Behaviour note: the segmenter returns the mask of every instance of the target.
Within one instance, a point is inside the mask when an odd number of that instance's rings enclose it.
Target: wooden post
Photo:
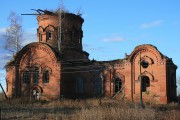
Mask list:
[[[110,70],[110,97],[111,95],[111,68]]]
[[[1,120],[1,106],[0,108],[0,120]]]
[[[142,84],[141,71],[141,51],[139,54],[140,59],[139,62],[140,67],[139,65],[140,69],[140,77],[139,75],[140,83],[140,108],[143,108],[142,93]]]
[[[4,94],[6,99],[8,99],[8,98],[0,82],[0,86]]]

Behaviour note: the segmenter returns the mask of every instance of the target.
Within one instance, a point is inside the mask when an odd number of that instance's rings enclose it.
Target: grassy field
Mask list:
[[[18,119],[19,120],[42,120],[77,120],[156,120],[179,120],[180,118],[180,105],[173,103],[166,105],[155,105],[151,104],[145,105],[143,109],[138,106],[140,105],[125,101],[115,100],[108,98],[102,98],[101,103],[99,99],[96,99],[73,100],[66,99],[58,101],[50,101],[52,102],[45,101],[31,101],[31,102],[27,99],[16,99],[9,101],[3,99],[2,98],[0,103],[1,111],[1,119],[10,120]]]

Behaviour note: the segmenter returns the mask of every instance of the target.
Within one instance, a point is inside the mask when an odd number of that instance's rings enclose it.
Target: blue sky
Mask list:
[[[156,46],[162,53],[173,59],[174,63],[178,66],[180,66],[180,4],[180,0],[64,0],[63,2],[66,9],[70,12],[77,13],[78,10],[80,10],[85,21],[83,25],[84,36],[83,39],[83,49],[90,53],[90,59],[103,60],[110,60],[114,59],[123,58],[125,53],[130,54],[137,45],[144,44],[152,44]],[[2,36],[5,32],[5,27],[6,29],[9,25],[7,18],[12,10],[13,11],[20,15],[20,14],[25,13],[34,13],[29,9],[43,9],[56,10],[60,5],[60,0],[0,0],[0,9],[1,13],[0,18],[0,38],[1,42],[0,47],[0,82],[5,86],[5,69],[3,68],[6,62],[9,58],[9,53],[3,49],[4,40]],[[24,45],[37,40],[36,35],[37,22],[35,16],[22,16],[22,23],[24,30],[24,39],[25,37]],[[177,76],[180,76],[180,71],[178,68],[177,72]]]

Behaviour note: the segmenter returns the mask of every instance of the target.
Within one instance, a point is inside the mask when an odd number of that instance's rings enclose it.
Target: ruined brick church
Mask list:
[[[172,59],[162,54],[155,46],[148,44],[139,45],[134,49],[130,55],[126,55],[125,58],[108,61],[101,61],[91,60],[88,58],[89,54],[85,51],[83,51],[82,42],[83,35],[82,26],[84,21],[82,17],[71,13],[61,12],[61,14],[55,12],[45,11],[44,13],[37,16],[38,23],[37,34],[38,42],[34,42],[27,45],[20,50],[11,62],[7,63],[6,68],[7,73],[6,78],[7,87],[6,92],[9,97],[32,97],[38,99],[43,99],[47,100],[60,99],[61,97],[72,98],[84,98],[104,96],[120,99],[125,99],[133,101],[139,101],[140,91],[142,92],[142,97],[144,101],[155,101],[161,103],[168,103],[176,99],[176,72],[177,66],[173,63]],[[141,91],[140,89],[140,82],[141,83]]]

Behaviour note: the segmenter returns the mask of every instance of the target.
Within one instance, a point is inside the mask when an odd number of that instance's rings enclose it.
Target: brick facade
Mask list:
[[[172,59],[165,56],[161,53],[158,50],[155,46],[147,44],[137,46],[130,55],[126,55],[126,58],[109,61],[101,61],[89,60],[89,54],[82,49],[82,36],[83,38],[82,24],[84,21],[80,16],[70,13],[62,13],[59,15],[56,13],[47,14],[45,13],[37,17],[38,23],[37,35],[38,37],[38,42],[31,43],[27,45],[20,51],[17,54],[12,61],[7,64],[6,68],[7,72],[6,76],[7,82],[7,88],[6,92],[9,97],[32,97],[36,99],[45,99],[47,100],[58,99],[62,97],[77,98],[97,97],[102,96],[108,96],[114,98],[121,99],[125,98],[132,101],[139,101],[140,89],[140,77],[142,81],[142,96],[144,101],[149,101],[153,102],[166,103],[170,102],[176,99],[176,72],[177,66],[173,63]]]

